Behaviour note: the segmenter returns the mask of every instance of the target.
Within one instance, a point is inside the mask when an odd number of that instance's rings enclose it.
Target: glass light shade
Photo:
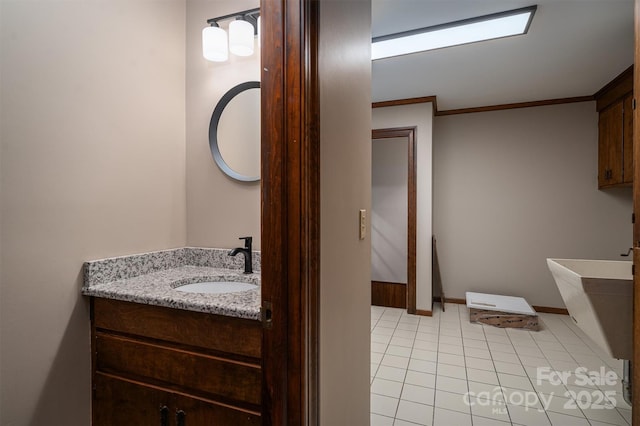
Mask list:
[[[202,37],[203,55],[206,60],[217,62],[223,62],[228,59],[227,32],[221,28],[217,27],[205,27],[202,32]]]
[[[243,20],[235,20],[229,24],[229,50],[234,54],[238,56],[249,56],[253,54],[254,48],[254,28],[252,24]]]

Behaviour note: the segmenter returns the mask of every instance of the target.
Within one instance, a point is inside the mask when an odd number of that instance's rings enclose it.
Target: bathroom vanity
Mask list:
[[[92,425],[157,425],[164,426],[215,425],[260,425],[261,387],[261,323],[259,319],[259,288],[235,293],[206,294],[183,292],[175,289],[183,285],[204,280],[222,279],[226,282],[241,281],[259,283],[259,275],[243,275],[241,262],[226,258],[226,250],[188,248],[85,263],[84,294],[91,297],[92,359]]]

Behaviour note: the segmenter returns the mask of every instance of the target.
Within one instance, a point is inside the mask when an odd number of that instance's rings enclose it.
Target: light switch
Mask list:
[[[359,214],[359,236],[360,240],[364,240],[366,236],[366,210],[364,209],[360,209]]]

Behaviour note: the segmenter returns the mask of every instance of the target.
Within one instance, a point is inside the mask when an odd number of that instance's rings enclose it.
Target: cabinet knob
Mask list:
[[[177,410],[176,413],[176,422],[177,426],[185,426],[185,422],[186,414],[183,410]]]
[[[169,410],[167,406],[162,406],[160,409],[160,425],[163,426],[168,426],[168,424]]]

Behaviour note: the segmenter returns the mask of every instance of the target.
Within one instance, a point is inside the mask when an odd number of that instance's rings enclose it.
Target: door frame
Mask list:
[[[381,139],[402,138],[407,140],[408,144],[408,220],[407,243],[407,311],[410,314],[416,314],[416,253],[417,193],[416,189],[417,185],[417,164],[416,155],[417,127],[404,127],[377,129],[373,129],[371,139],[374,140]]]
[[[640,371],[640,220],[635,220],[633,226],[633,263],[634,267],[633,282],[633,347],[631,380],[633,392],[632,397],[632,407],[636,409],[632,410],[632,426],[640,426]],[[640,212],[640,108],[634,106],[633,122],[634,129],[633,134],[634,179],[633,190],[633,210],[635,215]],[[640,97],[640,0],[635,0],[634,11],[634,40],[635,50],[634,55],[635,59],[634,76],[634,105]]]
[[[318,77],[317,73],[318,41],[318,0],[261,0],[262,42],[261,57],[261,269],[261,288],[263,332],[262,339],[262,424],[266,426],[295,425],[319,425],[319,337],[320,213],[319,190],[320,174]]]

